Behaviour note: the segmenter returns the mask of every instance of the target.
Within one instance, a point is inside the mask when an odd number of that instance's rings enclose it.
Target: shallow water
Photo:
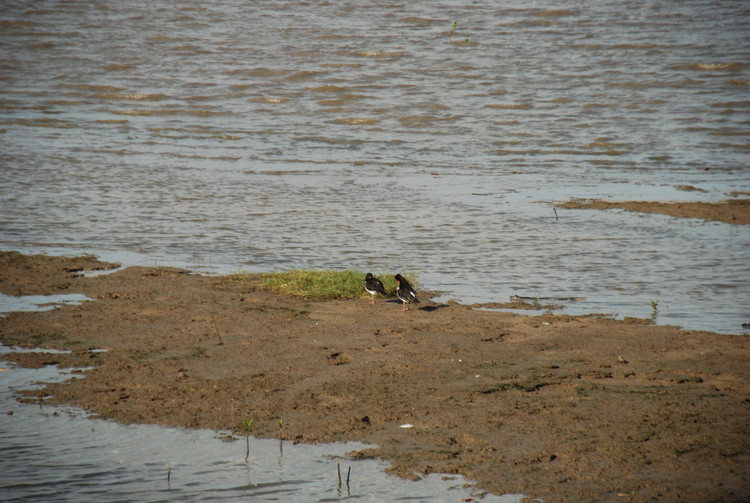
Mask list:
[[[347,453],[370,446],[357,443],[311,446],[251,438],[249,455],[246,463],[247,446],[244,438],[232,440],[225,433],[206,430],[189,430],[142,425],[123,426],[109,421],[88,418],[80,410],[17,402],[14,395],[18,390],[34,388],[34,382],[67,379],[75,376],[52,367],[35,370],[19,368],[0,360],[0,480],[3,501],[141,501],[292,501],[309,502],[351,500],[358,501],[456,501],[481,495],[482,491],[470,487],[462,477],[443,478],[435,474],[415,483],[384,474],[387,464],[374,460],[349,460]],[[487,496],[482,500],[492,503],[515,503],[521,501],[521,495]],[[342,483],[339,489],[337,461],[341,465]]]
[[[748,160],[750,12],[743,1],[603,1],[583,3],[570,0],[549,5],[538,1],[393,3],[181,2],[178,7],[150,2],[16,2],[0,9],[0,243],[3,249],[60,253],[93,252],[104,259],[126,257],[129,264],[175,264],[211,272],[265,271],[304,267],[419,273],[424,287],[465,302],[507,300],[510,295],[582,297],[583,301],[566,303],[565,312],[650,317],[652,301],[659,300],[656,322],[724,332],[739,333],[750,312],[750,232],[747,227],[654,215],[558,209],[553,204],[573,198],[673,200],[719,200],[750,189]]]
[[[78,305],[85,301],[93,300],[82,294],[37,295],[21,296],[13,296],[4,294],[0,292],[0,316],[3,313],[25,311],[33,311],[48,310],[65,305]]]

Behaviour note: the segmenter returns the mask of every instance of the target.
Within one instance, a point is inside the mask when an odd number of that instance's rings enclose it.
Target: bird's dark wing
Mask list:
[[[365,285],[367,290],[372,292],[376,292],[384,294],[386,293],[384,287],[382,283],[379,279],[372,277],[367,279],[366,280]]]
[[[402,281],[402,285],[399,288],[397,292],[399,298],[406,302],[413,303],[420,303],[416,296],[415,292],[410,288],[405,287]]]
[[[386,292],[382,283],[379,279],[375,278],[374,279],[375,283],[376,281],[376,291],[380,292],[378,293],[386,294]]]

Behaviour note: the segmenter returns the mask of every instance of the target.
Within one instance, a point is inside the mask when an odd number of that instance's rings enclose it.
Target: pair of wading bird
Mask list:
[[[406,279],[405,279],[398,273],[395,277],[399,284],[396,294],[403,303],[405,311],[409,309],[409,304],[418,304],[419,302],[413,289]],[[375,296],[378,292],[386,296],[386,292],[382,283],[379,279],[375,278],[371,273],[367,273],[365,280],[365,288],[372,296],[371,304],[374,304],[375,300]]]

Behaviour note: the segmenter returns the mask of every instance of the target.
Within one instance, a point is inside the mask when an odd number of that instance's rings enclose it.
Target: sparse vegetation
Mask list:
[[[195,358],[202,357],[206,354],[206,349],[202,347],[198,346],[192,346],[189,348],[190,352],[189,353],[190,357]]]

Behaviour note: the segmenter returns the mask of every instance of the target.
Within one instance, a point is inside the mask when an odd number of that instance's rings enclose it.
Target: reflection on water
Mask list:
[[[79,410],[16,402],[14,395],[19,390],[32,388],[34,382],[72,378],[71,374],[51,367],[35,370],[18,368],[0,360],[0,442],[3,454],[0,458],[0,489],[4,501],[77,501],[291,501],[310,502],[348,500],[380,502],[407,499],[411,501],[459,501],[483,493],[464,487],[464,478],[454,476],[444,480],[437,474],[415,483],[385,475],[386,464],[373,460],[349,460],[346,453],[369,446],[355,443],[316,446],[280,444],[278,440],[250,439],[250,456],[245,463],[246,448],[244,440],[234,441],[224,434],[206,430],[191,430],[139,425],[124,426],[109,421],[88,419]],[[521,502],[521,495],[496,496],[488,494],[482,501],[501,503]],[[337,460],[341,460],[342,484],[338,485]],[[350,472],[349,488],[345,483],[349,468]]]
[[[616,212],[552,210],[554,203],[572,198],[716,200],[750,189],[748,154],[750,14],[743,2],[562,1],[553,9],[527,2],[331,3],[323,5],[280,2],[182,2],[177,9],[146,1],[89,4],[15,1],[0,12],[2,90],[0,94],[0,244],[4,249],[129,254],[139,262],[181,265],[218,271],[265,271],[304,267],[419,272],[425,287],[465,301],[506,301],[510,295],[584,297],[565,311],[649,317],[653,300],[660,301],[657,322],[735,333],[747,319],[750,231],[744,226]]]

